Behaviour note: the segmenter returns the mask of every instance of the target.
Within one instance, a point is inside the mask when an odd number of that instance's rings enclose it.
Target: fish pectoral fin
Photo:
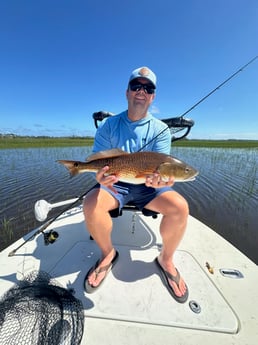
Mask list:
[[[88,162],[94,160],[108,158],[116,157],[124,155],[128,155],[129,153],[124,151],[120,149],[114,148],[116,149],[113,149],[102,151],[97,152],[90,155],[86,158],[86,162]]]
[[[146,179],[147,176],[150,176],[143,173],[138,173],[140,174],[136,174],[135,177],[137,179]]]

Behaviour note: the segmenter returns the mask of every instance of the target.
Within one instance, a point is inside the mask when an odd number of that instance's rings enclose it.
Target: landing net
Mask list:
[[[83,333],[84,319],[82,303],[74,297],[72,293],[55,283],[48,274],[44,272],[33,272],[7,292],[0,301],[0,345],[7,345],[75,345],[80,344]]]

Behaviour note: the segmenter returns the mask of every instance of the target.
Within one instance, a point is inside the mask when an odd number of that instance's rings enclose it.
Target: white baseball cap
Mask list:
[[[136,69],[135,69],[132,73],[129,80],[129,83],[133,80],[137,78],[142,78],[146,79],[151,82],[154,86],[155,89],[156,87],[156,83],[157,79],[156,76],[152,70],[151,70],[147,67],[141,67]]]

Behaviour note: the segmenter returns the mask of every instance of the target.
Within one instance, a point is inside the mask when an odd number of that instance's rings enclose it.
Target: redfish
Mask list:
[[[155,174],[159,174],[162,181],[168,181],[172,176],[176,182],[193,181],[198,174],[198,171],[189,165],[174,157],[162,153],[146,151],[132,153],[128,153],[119,149],[110,149],[112,150],[101,151],[88,156],[85,162],[70,160],[58,160],[58,162],[64,165],[69,171],[71,176],[72,176],[85,172],[96,172],[108,165],[110,169],[106,172],[106,176],[111,175],[115,175],[120,181],[135,184],[145,183],[147,177],[151,177]]]

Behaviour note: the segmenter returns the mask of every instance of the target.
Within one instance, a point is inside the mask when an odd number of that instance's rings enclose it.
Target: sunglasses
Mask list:
[[[149,84],[143,84],[139,82],[135,83],[133,83],[131,84],[130,82],[129,86],[130,90],[135,92],[140,91],[143,87],[144,92],[150,94],[154,94],[155,92],[155,87],[154,89],[153,85]]]

